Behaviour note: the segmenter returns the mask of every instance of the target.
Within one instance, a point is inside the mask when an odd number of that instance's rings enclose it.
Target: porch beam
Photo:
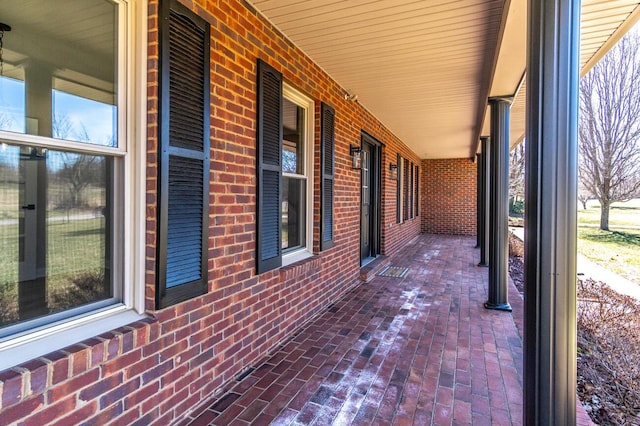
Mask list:
[[[524,424],[529,425],[560,425],[575,424],[576,418],[576,215],[577,193],[577,128],[579,53],[580,1],[566,0],[529,0],[529,52],[528,56],[526,157],[525,260],[524,389]]]
[[[496,97],[488,99],[491,111],[491,125],[490,170],[489,179],[490,183],[489,196],[490,223],[489,230],[489,280],[488,299],[484,306],[488,309],[509,311],[513,310],[508,302],[508,200],[509,178],[509,117],[511,98],[507,97]]]

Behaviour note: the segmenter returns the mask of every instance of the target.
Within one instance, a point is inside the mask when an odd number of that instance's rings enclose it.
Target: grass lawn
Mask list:
[[[75,279],[101,271],[104,266],[104,217],[90,219],[63,221],[57,221],[47,224],[47,292],[49,308],[53,311],[58,311],[67,308],[55,300],[56,295],[64,294],[66,288],[72,287]],[[0,325],[12,323],[18,319],[18,279],[19,257],[18,224],[2,224],[0,228]],[[72,300],[69,306],[75,306],[79,303]]]
[[[609,231],[599,230],[600,212],[599,204],[593,200],[589,202],[585,211],[579,203],[578,216],[578,252],[594,262],[630,280],[640,284],[640,199],[635,199],[625,203],[614,203],[610,211]]]

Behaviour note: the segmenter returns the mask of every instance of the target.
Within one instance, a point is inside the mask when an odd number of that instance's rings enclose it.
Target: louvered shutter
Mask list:
[[[209,55],[210,25],[176,1],[166,1],[162,4],[161,53],[159,139],[159,174],[157,254],[157,306],[161,308],[205,293],[207,289],[207,242],[209,175]]]
[[[417,164],[415,167],[415,187],[414,204],[415,214],[414,212],[415,217],[419,217],[419,181],[420,177],[419,172],[419,167]]]
[[[396,183],[396,223],[402,223],[402,184],[401,186],[402,178],[402,157],[398,152],[397,157],[397,167],[396,172],[397,170]]]
[[[282,260],[281,244],[282,182],[282,170],[281,166],[282,150],[282,75],[276,70],[261,60],[258,60],[257,71],[258,112],[257,123],[257,221],[256,262],[257,272],[261,273],[281,266]]]
[[[412,161],[409,164],[409,175],[408,195],[409,199],[408,208],[409,211],[408,215],[409,219],[414,217],[414,189],[413,191],[414,183],[414,167]]]
[[[403,219],[404,221],[408,220],[409,204],[409,167],[409,163],[408,159],[404,159],[403,178],[404,182],[403,187],[404,194],[403,195]]]
[[[331,248],[333,244],[334,216],[333,211],[334,189],[334,153],[335,133],[334,129],[335,117],[335,112],[333,108],[323,103],[321,105],[321,145],[320,149],[321,161],[321,195],[320,199],[321,205],[320,242],[320,249],[325,250]]]

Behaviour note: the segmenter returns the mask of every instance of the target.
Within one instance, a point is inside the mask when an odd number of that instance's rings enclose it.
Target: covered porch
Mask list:
[[[523,424],[523,299],[511,281],[509,299],[513,313],[484,309],[488,285],[487,268],[477,266],[479,254],[473,237],[422,234],[410,242],[391,259],[390,266],[409,269],[403,278],[377,275],[369,282],[363,283],[309,322],[289,340],[255,366],[237,377],[224,391],[204,401],[182,424],[200,425],[293,424],[301,425],[354,424],[459,424],[492,425]],[[577,425],[592,424],[581,406],[577,401]]]

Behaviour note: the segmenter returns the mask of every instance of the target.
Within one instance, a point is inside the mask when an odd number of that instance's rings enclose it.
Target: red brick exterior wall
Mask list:
[[[148,94],[145,301],[148,319],[82,342],[0,373],[0,424],[26,421],[31,424],[45,424],[53,420],[62,424],[88,423],[147,424],[167,425],[178,420],[247,368],[257,363],[296,330],[359,282],[359,234],[360,172],[350,168],[349,145],[359,143],[362,129],[382,143],[381,253],[391,255],[420,233],[420,216],[396,225],[396,184],[389,174],[389,163],[395,163],[397,153],[419,165],[419,158],[362,106],[344,99],[344,90],[270,24],[240,0],[183,1],[211,24],[211,160],[208,268],[208,294],[156,312],[155,307],[155,279],[158,107],[158,0],[150,0],[148,20]],[[318,249],[319,200],[319,104],[325,101],[336,110],[334,228],[335,246],[303,262],[257,275],[255,266],[256,206],[256,62],[259,57],[283,73],[284,80],[316,101],[316,166],[314,182],[314,247]],[[431,196],[423,182],[422,197]]]
[[[421,164],[421,215],[422,221],[421,228],[423,233],[462,235],[477,235],[476,220],[477,173],[476,164],[468,159],[443,159],[441,160],[423,160]]]

